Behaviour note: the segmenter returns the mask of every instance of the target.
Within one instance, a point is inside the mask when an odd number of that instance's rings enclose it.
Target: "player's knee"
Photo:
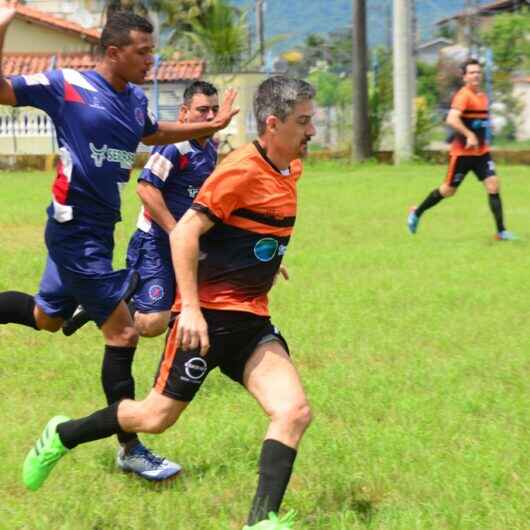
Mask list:
[[[138,332],[134,326],[125,326],[124,328],[113,334],[109,337],[106,338],[111,341],[115,345],[126,347],[133,347],[137,345],[139,338]]]
[[[486,189],[489,194],[495,194],[499,193],[500,189],[499,183],[497,179],[496,178],[492,178],[487,180],[486,183]]]
[[[273,413],[273,418],[282,423],[288,424],[290,428],[294,428],[298,431],[304,431],[310,424],[312,420],[312,411],[306,400],[302,401],[296,402],[284,405]]]
[[[443,186],[440,190],[441,195],[445,198],[448,198],[454,196],[457,190],[457,188],[456,187],[448,186]]]
[[[167,330],[169,319],[169,314],[167,318],[164,314],[143,314],[137,312],[135,316],[135,326],[139,335],[143,337],[156,337],[166,332]]]

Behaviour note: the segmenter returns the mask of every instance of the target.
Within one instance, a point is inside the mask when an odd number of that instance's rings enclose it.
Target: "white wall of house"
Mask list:
[[[517,140],[526,140],[530,139],[530,76],[525,80],[519,80],[514,83],[514,94],[517,98],[524,106],[518,125],[517,132]]]

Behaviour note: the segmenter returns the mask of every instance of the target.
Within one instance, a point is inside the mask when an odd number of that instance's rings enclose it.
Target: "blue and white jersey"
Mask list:
[[[91,225],[113,226],[120,218],[120,190],[129,179],[137,148],[141,138],[156,132],[158,125],[148,111],[148,102],[143,90],[129,83],[123,92],[117,92],[104,78],[94,71],[81,72],[69,69],[59,69],[32,75],[15,76],[11,78],[18,106],[32,106],[45,111],[51,118],[56,128],[60,154],[56,177],[52,189],[52,202],[48,210],[49,218],[62,224],[75,219]]]
[[[177,221],[188,210],[204,181],[214,170],[217,160],[217,146],[210,138],[203,147],[195,140],[162,146],[155,146],[146,165],[139,177],[139,181],[146,181],[160,190],[168,209]],[[137,225],[138,229],[157,238],[167,238],[167,234],[151,217],[149,213],[142,206]]]

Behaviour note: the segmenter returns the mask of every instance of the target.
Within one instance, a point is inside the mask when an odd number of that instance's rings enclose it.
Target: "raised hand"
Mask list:
[[[216,117],[214,121],[218,129],[222,129],[226,127],[230,122],[233,117],[238,113],[240,109],[238,108],[233,109],[232,107],[237,96],[237,91],[233,89],[229,89],[225,92],[222,104]]]

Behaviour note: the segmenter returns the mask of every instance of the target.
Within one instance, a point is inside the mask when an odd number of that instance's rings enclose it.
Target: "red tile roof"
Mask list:
[[[48,70],[53,67],[58,68],[71,68],[77,70],[86,70],[95,68],[97,58],[91,54],[81,52],[77,53],[61,53],[57,54],[43,53],[3,53],[2,70],[5,76],[11,75],[32,74]],[[204,62],[199,60],[193,60],[181,61],[170,60],[161,62],[158,72],[158,81],[165,82],[184,80],[197,80],[204,74]],[[148,82],[153,80],[153,69],[147,78]]]
[[[17,13],[16,17],[31,23],[47,26],[54,29],[59,29],[65,31],[73,32],[78,34],[83,38],[90,42],[95,44],[99,42],[100,31],[95,29],[88,29],[76,23],[62,19],[36,9],[21,5],[16,6]]]

